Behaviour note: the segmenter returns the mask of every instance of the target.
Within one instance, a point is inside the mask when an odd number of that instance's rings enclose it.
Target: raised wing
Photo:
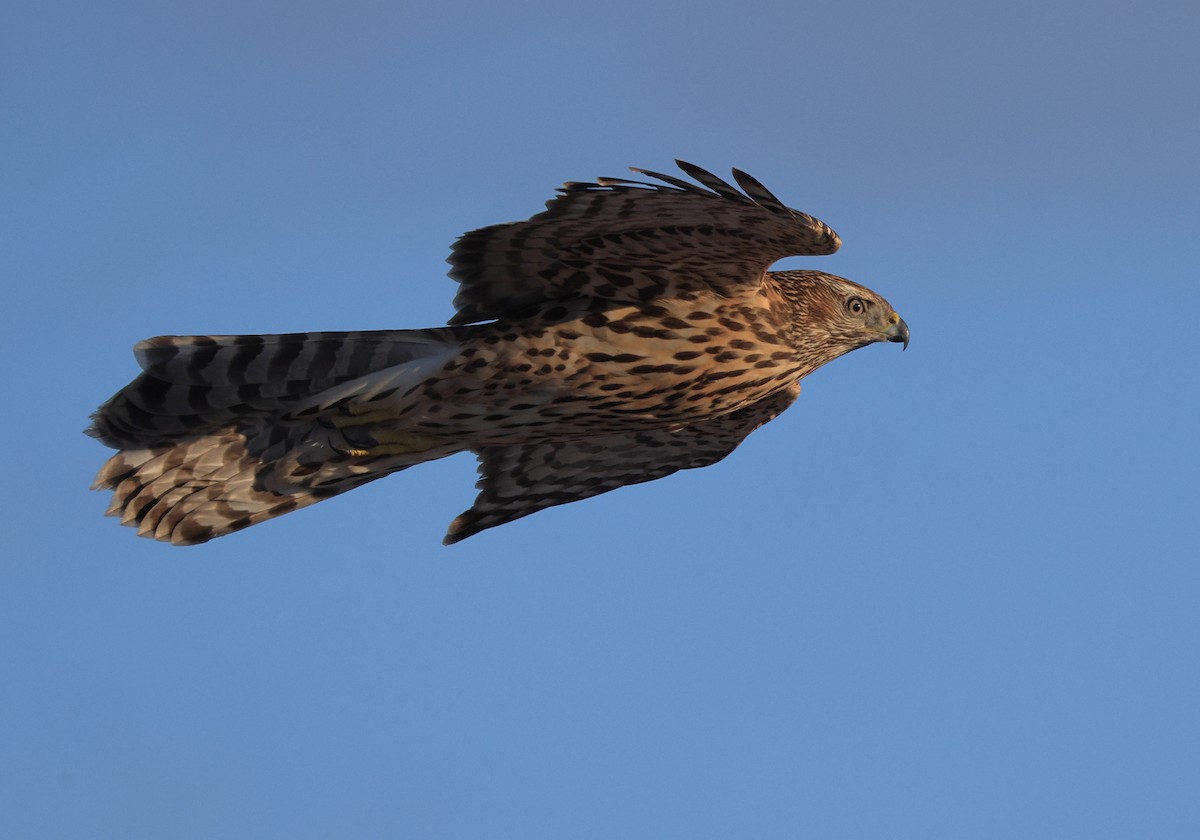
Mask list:
[[[723,294],[737,287],[759,283],[769,265],[786,256],[832,254],[841,245],[838,235],[819,220],[787,207],[758,181],[736,169],[732,171],[740,190],[699,167],[677,160],[677,164],[700,185],[667,175],[634,168],[660,184],[605,177],[589,183],[567,182],[543,212],[526,221],[489,226],[463,235],[452,250],[450,276],[460,284],[451,325],[506,317],[534,305],[571,295],[616,301],[637,302],[689,292],[712,291]]]
[[[708,466],[726,457],[752,432],[774,418],[795,402],[801,388],[796,382],[787,389],[730,414],[672,431],[667,429],[582,439],[568,442],[541,442],[527,445],[487,448],[479,451],[481,480],[476,484],[481,491],[472,508],[452,521],[444,543],[453,544],[488,528],[495,527],[552,506],[580,500],[624,486],[661,478],[683,469]]]

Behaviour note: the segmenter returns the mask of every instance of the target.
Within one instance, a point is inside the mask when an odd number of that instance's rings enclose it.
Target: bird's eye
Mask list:
[[[846,305],[849,312],[858,315],[863,314],[866,310],[866,304],[861,298],[853,297],[848,300]]]

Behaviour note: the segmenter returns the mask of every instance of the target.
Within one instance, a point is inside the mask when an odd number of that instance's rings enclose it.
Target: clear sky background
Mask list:
[[[1200,175],[1200,8],[1193,2],[663,3],[48,3],[5,12],[0,32],[3,303],[7,454],[0,596],[0,836],[8,838],[1116,838],[1200,836],[1200,549],[1197,474]],[[203,547],[182,549],[143,540],[102,516],[108,497],[86,489],[107,451],[80,433],[91,411],[137,372],[129,347],[148,335],[438,326],[452,313],[444,256],[461,231],[536,213],[561,181],[622,174],[628,164],[668,171],[677,156],[722,173],[736,165],[843,235],[841,254],[789,263],[845,274],[883,293],[912,326],[912,347],[871,346],[810,376],[798,404],[721,464],[545,512],[443,549],[445,525],[475,497],[469,456],[429,465]]]

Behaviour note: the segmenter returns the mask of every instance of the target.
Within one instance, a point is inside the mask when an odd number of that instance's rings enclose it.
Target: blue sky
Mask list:
[[[4,310],[9,485],[0,572],[0,835],[7,837],[837,838],[1194,837],[1200,829],[1200,674],[1196,315],[1200,309],[1197,6],[1181,2],[826,4],[510,4],[54,3],[7,13],[0,40]],[[666,171],[677,156],[722,173],[737,165],[843,235],[841,254],[789,263],[845,274],[885,295],[913,328],[910,350],[878,345],[840,359],[807,379],[800,403],[721,464],[542,513],[443,549],[445,525],[473,499],[474,463],[465,456],[423,467],[224,540],[185,550],[138,539],[102,515],[107,499],[86,489],[106,450],[80,433],[90,412],[137,371],[128,349],[148,335],[419,327],[445,322],[453,293],[443,260],[461,231],[534,214],[561,181],[620,174],[628,164]]]

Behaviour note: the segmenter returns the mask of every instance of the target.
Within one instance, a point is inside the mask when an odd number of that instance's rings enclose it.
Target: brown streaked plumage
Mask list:
[[[877,341],[908,342],[908,327],[883,298],[849,280],[814,271],[767,271],[784,256],[832,254],[841,241],[824,223],[786,207],[754,179],[734,169],[738,189],[696,166],[678,163],[702,187],[671,176],[635,169],[661,184],[615,179],[566,184],[543,212],[524,222],[496,225],[465,234],[453,247],[450,274],[460,285],[450,326],[435,329],[247,336],[161,336],[134,347],[143,373],[96,411],[89,433],[120,451],[103,466],[94,486],[114,491],[109,513],[145,535],[177,544],[197,544],[318,501],[408,467],[469,449],[480,457],[479,495],[473,507],[452,522],[445,541],[451,543],[545,508],[718,461],[797,398],[802,377],[842,354]]]

